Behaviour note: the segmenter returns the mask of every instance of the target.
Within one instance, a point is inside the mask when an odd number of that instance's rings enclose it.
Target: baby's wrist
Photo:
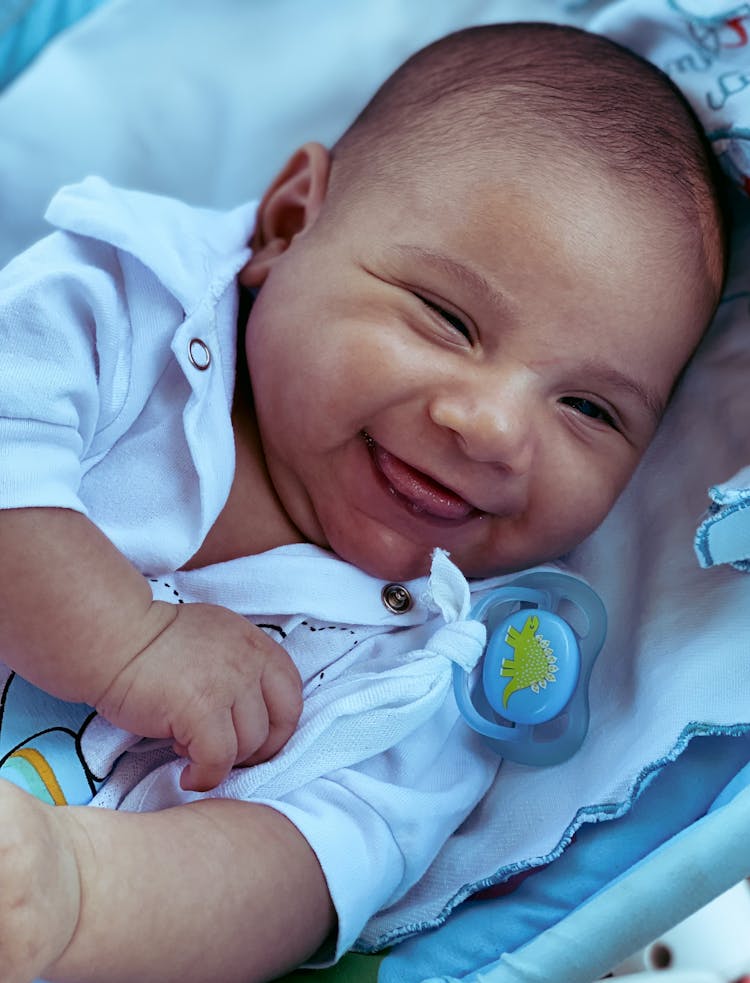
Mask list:
[[[109,718],[114,708],[121,706],[132,684],[134,674],[140,667],[155,644],[175,625],[179,611],[177,606],[166,602],[152,601],[132,636],[117,647],[113,647],[107,667],[101,666],[93,687],[92,698],[87,701],[104,716]]]

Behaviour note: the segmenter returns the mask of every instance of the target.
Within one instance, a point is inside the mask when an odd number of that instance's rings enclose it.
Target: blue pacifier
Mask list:
[[[469,616],[486,624],[488,641],[480,666],[472,674],[453,664],[454,693],[460,712],[470,726],[486,737],[498,754],[517,762],[540,766],[557,764],[572,756],[579,748],[587,732],[589,720],[588,688],[591,672],[606,635],[606,611],[598,595],[580,579],[553,570],[530,572],[491,592],[477,603]]]

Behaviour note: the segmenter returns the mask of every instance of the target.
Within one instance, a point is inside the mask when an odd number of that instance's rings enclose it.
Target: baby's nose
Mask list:
[[[433,422],[451,431],[467,456],[473,460],[499,465],[513,473],[524,474],[529,468],[533,452],[533,416],[529,398],[516,386],[506,386],[494,379],[493,384],[482,387],[475,385],[442,391],[432,402],[430,415]]]

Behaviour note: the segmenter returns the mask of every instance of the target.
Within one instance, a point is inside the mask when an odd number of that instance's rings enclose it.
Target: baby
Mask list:
[[[471,579],[509,573],[563,555],[593,531],[613,505],[651,440],[670,394],[716,308],[724,277],[727,246],[713,161],[695,118],[668,80],[651,66],[602,38],[569,28],[521,24],[466,29],[419,52],[391,77],[331,151],[311,142],[296,150],[257,205],[221,216],[89,182],[56,198],[49,218],[62,229],[6,267],[0,284],[2,484],[0,606],[4,660],[23,677],[56,696],[89,704],[114,725],[144,737],[166,739],[185,760],[182,789],[203,793],[222,782],[232,767],[266,762],[290,741],[302,708],[301,674],[279,640],[226,606],[154,600],[148,579],[174,571],[221,570],[231,561],[309,543],[384,582],[424,577],[437,546]],[[287,815],[266,802],[201,796],[174,808],[142,813],[48,806],[0,781],[0,982],[24,983],[37,975],[63,980],[255,980],[272,978],[315,954],[346,920],[320,852]],[[448,837],[482,795],[481,787],[441,835]],[[195,301],[195,279],[205,276],[206,288]],[[372,890],[373,912],[388,900]]]

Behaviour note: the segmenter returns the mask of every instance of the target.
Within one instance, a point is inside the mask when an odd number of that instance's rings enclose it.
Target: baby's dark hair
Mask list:
[[[686,236],[695,229],[695,249],[701,252],[715,306],[727,271],[728,233],[719,166],[697,116],[673,82],[655,66],[609,39],[573,27],[535,22],[499,24],[470,28],[452,34],[415,53],[383,85],[334,147],[332,181],[354,189],[380,181],[391,187],[398,185],[398,169],[424,163],[447,150],[490,161],[499,154],[536,153],[541,161],[565,146],[578,169],[589,161],[615,175],[622,190],[636,199],[647,191],[651,204],[656,194],[685,227]]]

